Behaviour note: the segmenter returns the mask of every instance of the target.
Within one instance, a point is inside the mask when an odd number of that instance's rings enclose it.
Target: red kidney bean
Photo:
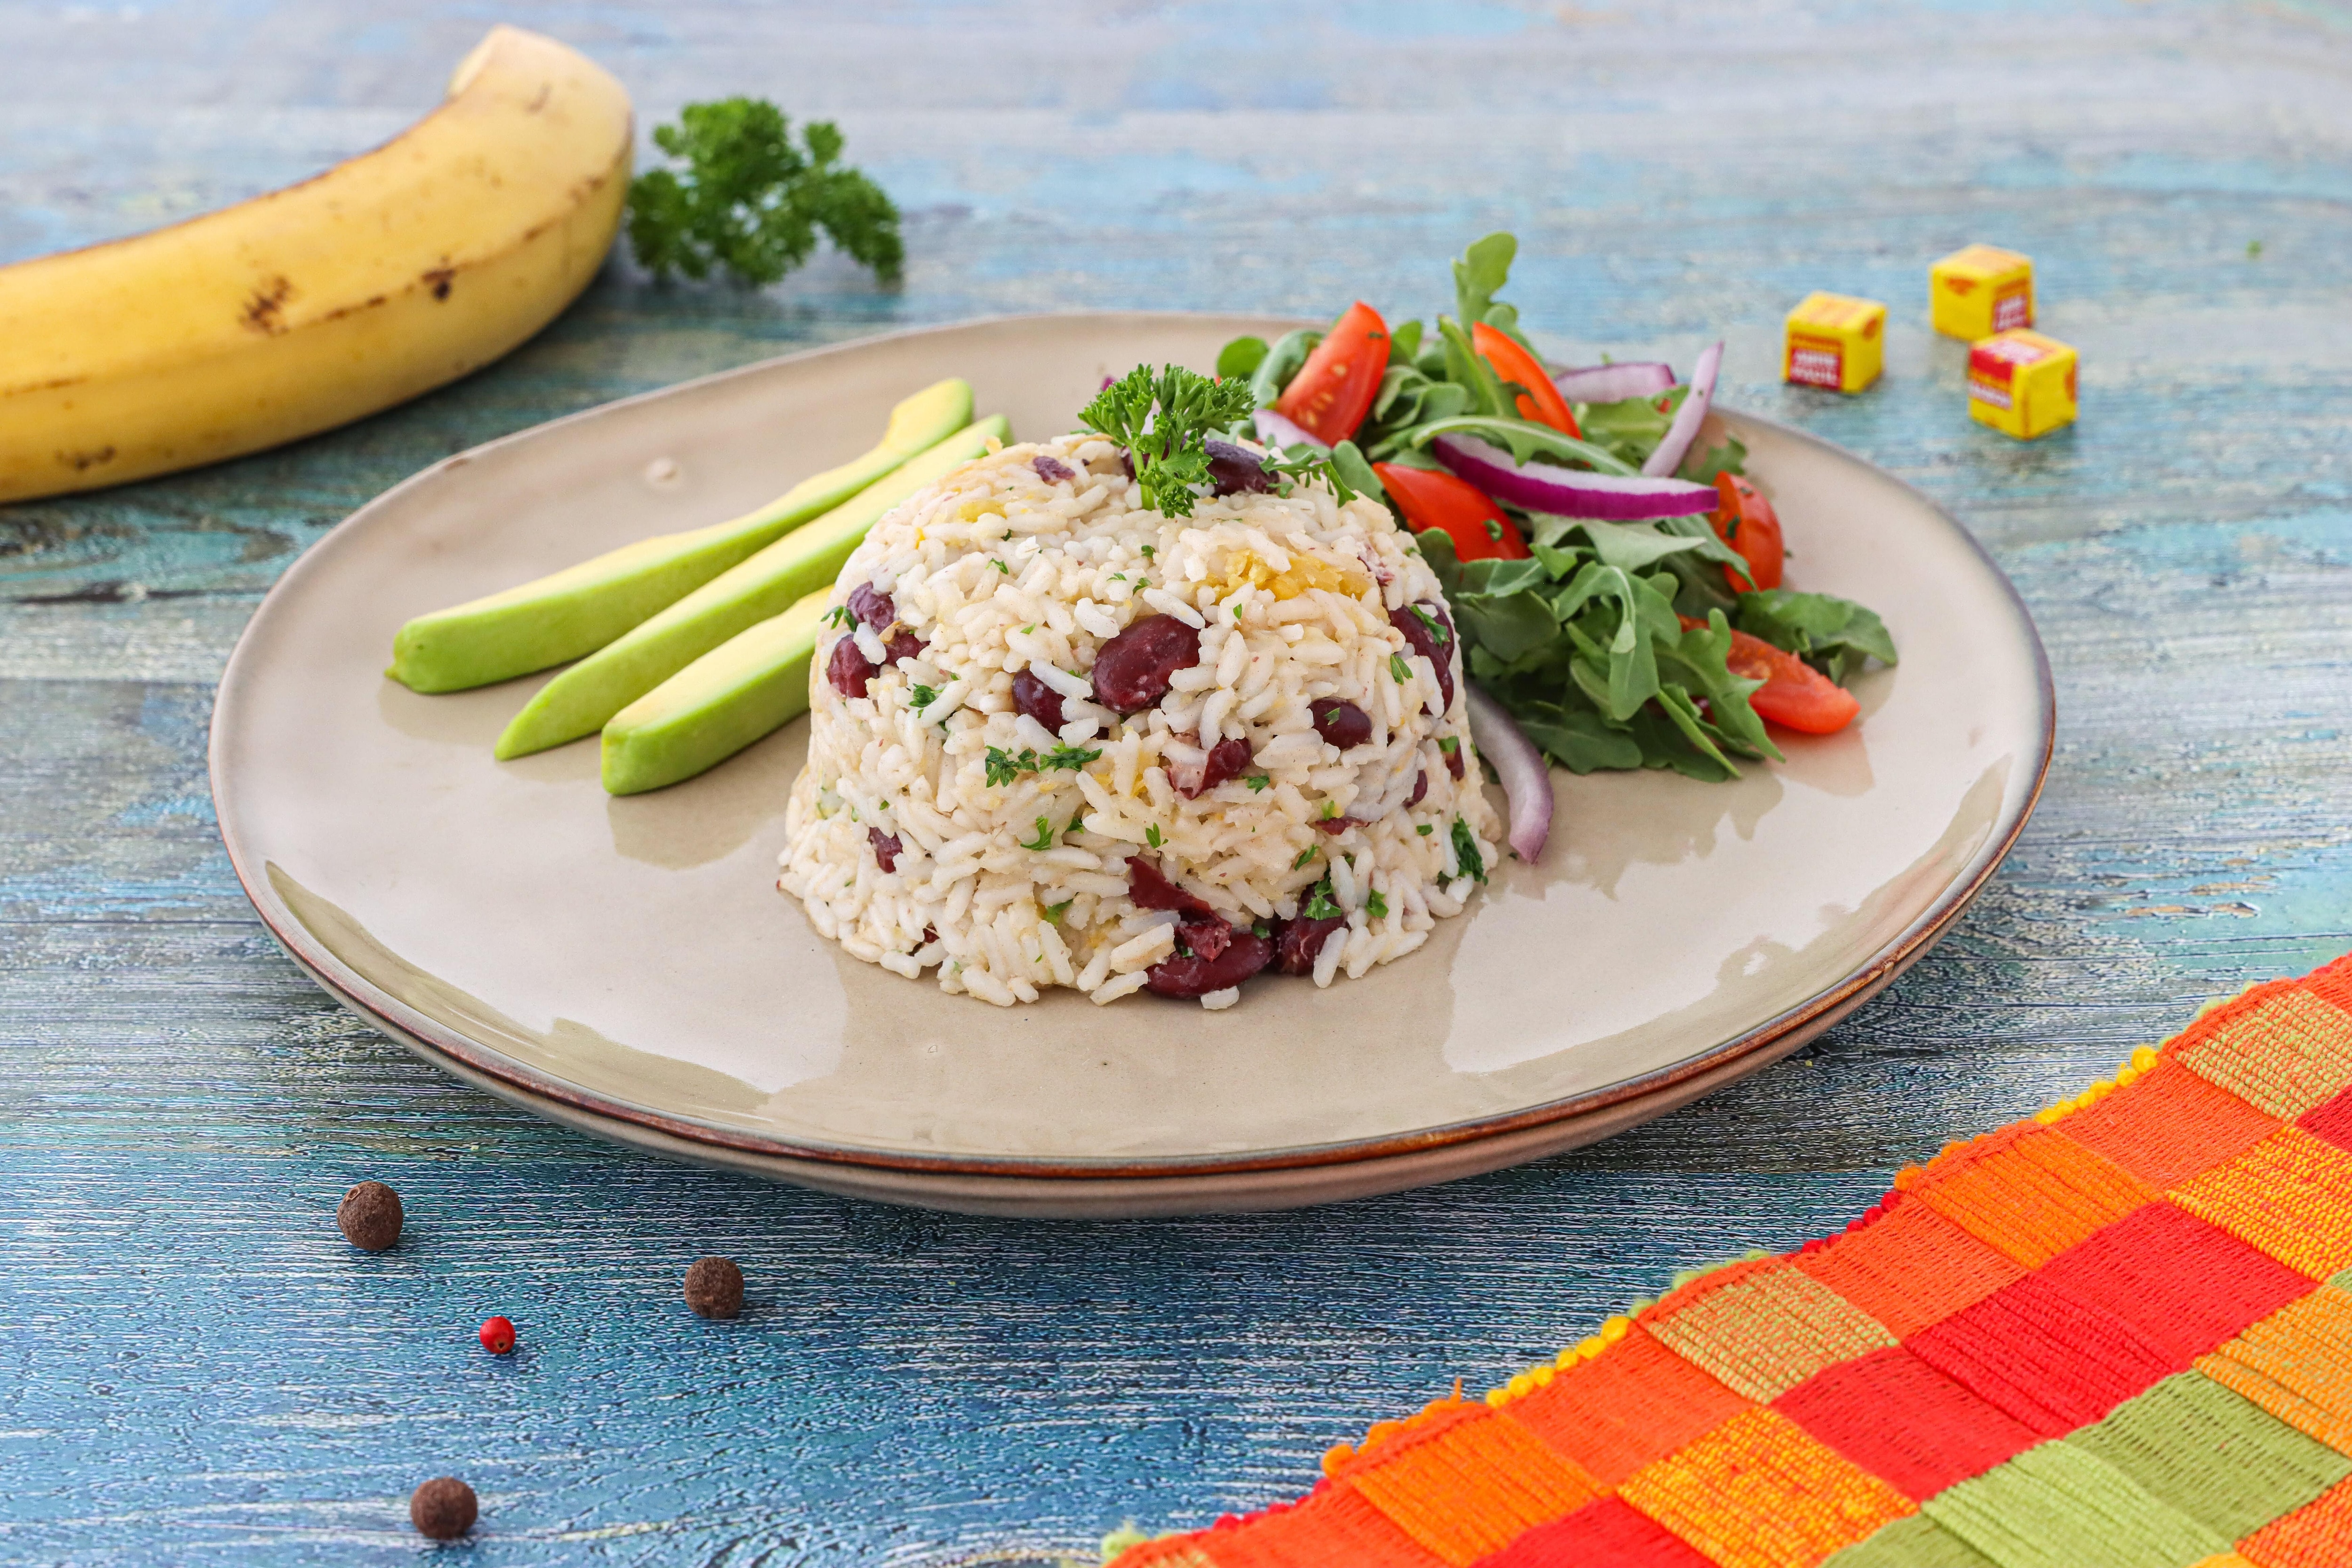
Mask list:
[[[1200,916],[1214,916],[1212,905],[1169,879],[1154,862],[1136,856],[1128,861],[1130,900],[1139,909],[1162,910]]]
[[[1404,804],[1408,810],[1421,802],[1426,795],[1428,786],[1427,772],[1423,769],[1417,772],[1415,786],[1411,795]]]
[[[1214,438],[1204,441],[1213,495],[1221,496],[1244,492],[1265,492],[1271,489],[1271,479],[1257,457],[1240,446]]]
[[[1373,726],[1370,715],[1357,704],[1340,700],[1326,699],[1310,703],[1310,716],[1315,731],[1326,742],[1343,751],[1363,744],[1371,738]]]
[[[869,826],[868,836],[878,867],[886,873],[894,872],[896,860],[903,847],[901,839],[896,835],[886,834],[877,826]]]
[[[1118,714],[1130,714],[1155,704],[1168,692],[1172,674],[1200,662],[1200,632],[1171,615],[1153,615],[1135,621],[1106,643],[1097,653],[1091,679],[1095,699]]]
[[[1442,748],[1449,772],[1454,780],[1459,781],[1464,780],[1465,769],[1461,746],[1458,740],[1451,749]]]
[[[1031,466],[1042,479],[1049,483],[1060,483],[1074,480],[1076,477],[1075,470],[1049,455],[1041,455],[1032,460]]]
[[[1249,767],[1254,759],[1247,740],[1238,737],[1229,737],[1210,749],[1195,778],[1190,769],[1178,770],[1171,778],[1178,793],[1189,798],[1193,798],[1240,774]]]
[[[919,657],[926,651],[928,645],[924,640],[910,631],[901,630],[892,636],[886,645],[886,662],[895,665],[902,660]]]
[[[836,690],[845,697],[854,698],[865,696],[871,681],[878,671],[858,647],[855,636],[844,636],[835,644],[827,663],[827,679]]]
[[[1146,988],[1160,995],[1181,999],[1193,999],[1237,985],[1265,969],[1274,957],[1274,943],[1251,932],[1233,930],[1229,943],[1213,959],[1198,956],[1171,957],[1147,971]]]
[[[892,625],[898,618],[892,595],[879,592],[869,583],[864,583],[852,589],[846,598],[846,606],[856,618],[878,633]]]
[[[1012,690],[1015,710],[1031,718],[1049,731],[1058,731],[1066,722],[1062,696],[1027,668],[1014,674]]]
[[[1361,825],[1355,819],[1343,816],[1336,817],[1320,819],[1314,825],[1320,830],[1330,836],[1337,837],[1350,827]]]
[[[920,942],[922,945],[929,945],[937,942],[940,939],[935,925],[927,924],[921,935]]]
[[[1310,975],[1316,961],[1330,933],[1348,924],[1344,917],[1300,918],[1280,922],[1275,939],[1279,973],[1288,975]]]
[[[1180,950],[1205,961],[1215,961],[1231,944],[1235,929],[1222,919],[1211,917],[1181,921],[1178,930]]]
[[[1455,638],[1454,626],[1443,606],[1425,603],[1410,605],[1390,614],[1391,624],[1402,634],[1415,651],[1430,658],[1436,670],[1442,701],[1440,711],[1450,709],[1454,693],[1451,666]],[[1437,623],[1434,629],[1428,622]]]

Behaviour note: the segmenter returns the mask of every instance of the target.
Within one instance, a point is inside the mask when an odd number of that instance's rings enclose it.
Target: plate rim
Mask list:
[[[1749,1057],[1759,1070],[1779,1058],[1773,1046],[1881,990],[1932,947],[1981,891],[2020,838],[2038,804],[2055,754],[2056,703],[2053,672],[2034,620],[2014,584],[1970,529],[1919,488],[1832,441],[1763,416],[1726,408],[1726,415],[1853,463],[1897,487],[1962,542],[1998,584],[2032,654],[2040,745],[2029,786],[1958,876],[1909,924],[1834,983],[1748,1030],[1674,1064],[1606,1086],[1508,1111],[1402,1133],[1234,1153],[1148,1157],[934,1154],[821,1143],[748,1131],[637,1104],[553,1077],[430,1018],[360,975],[291,916],[274,913],[262,866],[240,842],[222,744],[244,706],[238,695],[257,626],[282,597],[291,597],[331,551],[322,548],[419,487],[488,453],[574,422],[798,363],[858,352],[882,342],[990,327],[1087,320],[1139,324],[1154,321],[1280,321],[1274,313],[1111,310],[1003,313],[898,330],[776,355],[559,416],[437,459],[368,500],[307,548],[265,592],[223,666],[207,733],[207,774],[218,831],[237,882],[267,929],[310,981],[397,1039],[412,1037],[476,1072],[595,1118],[633,1124],[683,1142],[793,1160],[909,1173],[1087,1181],[1223,1175],[1383,1160],[1513,1134],[1659,1093]]]

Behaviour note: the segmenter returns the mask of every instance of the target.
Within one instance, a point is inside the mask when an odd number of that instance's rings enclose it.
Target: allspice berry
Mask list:
[[[352,1187],[341,1199],[337,1211],[338,1226],[353,1246],[373,1252],[388,1249],[399,1241],[403,1226],[402,1202],[394,1190],[381,1182],[364,1181]]]
[[[693,1311],[707,1319],[732,1319],[739,1316],[744,1291],[743,1276],[734,1260],[718,1257],[706,1257],[694,1262],[685,1275],[684,1296]]]
[[[467,1534],[478,1519],[478,1499],[469,1485],[451,1476],[426,1480],[411,1494],[410,1515],[413,1525],[423,1536],[438,1541],[455,1540]]]

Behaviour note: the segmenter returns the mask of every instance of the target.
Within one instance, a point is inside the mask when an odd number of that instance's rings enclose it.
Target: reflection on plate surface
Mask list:
[[[445,464],[371,504],[300,561],[257,616],[226,676],[215,729],[215,792],[233,858],[271,926],[339,993],[441,1054],[583,1110],[783,1153],[901,1163],[1122,1170],[1371,1154],[1537,1121],[1734,1046],[1757,1049],[1912,957],[1989,871],[2021,824],[2046,763],[2050,721],[2038,644],[2006,585],[1958,527],[1890,477],[1789,430],[1734,418],[1801,549],[1799,585],[1860,597],[1884,613],[1906,659],[1859,682],[1865,718],[1841,736],[1788,739],[1789,762],[1717,785],[1661,774],[1558,775],[1560,814],[1542,865],[1511,865],[1421,952],[1328,990],[1268,978],[1223,1014],[1139,997],[1101,1010],[1070,992],[1007,1012],[845,958],[772,886],[784,799],[804,749],[796,725],[696,781],[644,797],[605,797],[592,741],[500,764],[489,742],[543,677],[450,697],[417,697],[381,674],[399,622],[644,535],[740,512],[863,440],[906,387],[960,373],[1024,436],[1058,431],[1102,374],[1149,357],[1204,363],[1226,337],[1270,323],[1235,319],[1097,315],[979,323],[782,361],[563,421]],[[673,457],[682,478],[656,494],[635,479],[655,456]]]

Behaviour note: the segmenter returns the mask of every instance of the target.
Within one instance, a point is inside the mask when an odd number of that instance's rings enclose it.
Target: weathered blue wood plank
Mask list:
[[[1450,1387],[1495,1380],[1690,1264],[1820,1233],[1871,1197],[1892,1168],[2071,1089],[2219,992],[2352,948],[2351,353],[2340,266],[2352,246],[2351,28],[2327,8],[2097,3],[2030,6],[1388,5],[1350,8],[646,5],[509,6],[619,70],[649,123],[686,100],[751,89],[828,116],[909,208],[909,282],[891,295],[828,263],[764,295],[652,288],[619,264],[551,331],[503,364],[406,408],[272,455],[98,496],[0,509],[0,1560],[142,1563],[409,1562],[401,1501],[417,1479],[455,1468],[484,1493],[480,1563],[946,1563],[993,1551],[1076,1552],[1121,1518],[1190,1525],[1301,1489],[1323,1445]],[[1108,304],[1328,310],[1351,295],[1429,312],[1465,240],[1507,223],[1528,247],[1514,298],[1561,353],[1690,353],[1727,331],[1731,398],[1852,445],[1952,506],[1992,545],[2036,612],[2060,686],[2062,743],[2041,814],[2001,876],[1948,942],[1881,1000],[1784,1067],[1613,1143],[1481,1181],[1315,1214],[1124,1226],[1024,1226],[869,1208],[636,1159],[520,1115],[443,1079],[330,1006],[252,921],[213,836],[202,758],[210,683],[253,602],[298,552],[368,496],[448,451],[600,400],[800,346],[985,311]],[[297,179],[406,124],[485,23],[473,7],[184,4],[0,9],[0,260],[127,232]],[[1978,237],[2036,255],[2053,330],[2085,350],[2084,423],[2032,447],[1977,428],[1959,406],[1960,351],[1921,330],[1927,260]],[[1874,293],[1895,307],[1886,384],[1851,401],[1773,383],[1778,315],[1813,286]],[[408,1195],[411,1244],[371,1260],[332,1232],[334,1196],[364,1175]],[[697,1322],[674,1299],[684,1261],[709,1250],[744,1259],[753,1310],[733,1326]],[[524,1352],[493,1363],[470,1337],[492,1310],[517,1319]]]

